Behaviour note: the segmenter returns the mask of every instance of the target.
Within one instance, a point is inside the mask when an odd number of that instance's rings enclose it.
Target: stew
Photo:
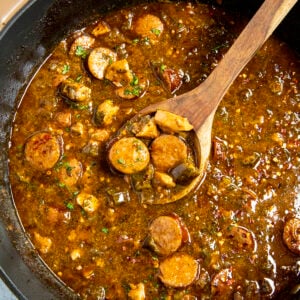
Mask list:
[[[100,17],[91,24],[74,32],[60,42],[32,79],[23,96],[15,117],[10,146],[10,180],[16,206],[25,229],[36,249],[51,270],[84,299],[255,299],[292,298],[299,290],[300,254],[300,180],[299,133],[300,127],[299,58],[287,45],[272,36],[242,72],[221,103],[214,120],[212,153],[203,184],[189,196],[173,203],[156,204],[151,197],[153,191],[168,193],[196,174],[187,128],[179,132],[158,127],[150,115],[133,128],[135,135],[120,139],[112,152],[111,140],[126,121],[147,105],[188,91],[204,81],[229,47],[246,22],[240,16],[223,11],[219,6],[197,3],[169,3],[159,2],[118,9]]]

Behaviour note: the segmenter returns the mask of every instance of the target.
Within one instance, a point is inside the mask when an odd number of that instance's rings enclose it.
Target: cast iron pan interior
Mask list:
[[[42,61],[47,57],[58,41],[74,29],[82,27],[87,22],[94,20],[96,16],[108,10],[129,4],[122,0],[32,0],[16,15],[0,34],[0,143],[1,147],[0,160],[0,275],[8,286],[13,290],[19,299],[77,299],[78,297],[56,278],[42,262],[25,234],[14,206],[8,178],[8,161],[7,150],[9,146],[9,138],[14,114],[20,100],[19,94],[24,88]],[[293,47],[300,51],[299,16],[300,8],[298,4],[276,32]],[[224,0],[223,5],[235,10],[242,11],[251,15],[261,1],[247,0],[242,1],[236,0]],[[134,0],[129,3],[139,3],[140,1]],[[287,299],[283,294],[281,299]]]

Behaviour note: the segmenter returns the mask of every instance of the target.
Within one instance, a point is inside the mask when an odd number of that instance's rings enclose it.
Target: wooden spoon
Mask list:
[[[197,145],[198,165],[200,171],[200,175],[194,179],[191,183],[182,190],[168,197],[154,201],[155,204],[162,204],[172,202],[180,199],[189,193],[198,186],[204,177],[208,159],[210,154],[211,144],[211,135],[214,115],[219,104],[232,83],[250,60],[273,32],[297,1],[298,0],[265,0],[259,9],[233,44],[218,65],[204,82],[194,89],[186,93],[164,101],[150,105],[139,112],[134,118],[139,118],[144,115],[151,114],[158,110],[165,110],[187,118],[194,128],[198,141]]]

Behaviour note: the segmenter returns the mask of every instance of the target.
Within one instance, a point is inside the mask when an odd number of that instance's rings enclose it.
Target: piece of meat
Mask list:
[[[105,72],[105,78],[111,81],[114,85],[118,87],[122,87],[126,86],[132,82],[133,78],[133,74],[126,59],[122,59],[111,63],[106,69]]]
[[[162,186],[167,188],[171,188],[176,186],[176,184],[171,176],[165,173],[157,171],[155,171],[154,176],[154,183],[159,186]]]
[[[65,184],[67,187],[71,187],[75,185],[82,175],[82,164],[76,159],[74,158],[67,161],[64,161],[58,170],[58,177],[61,183]]]
[[[102,35],[111,31],[110,27],[103,21],[100,21],[94,28],[92,31],[92,35],[95,35],[93,36],[98,37]]]
[[[146,298],[145,293],[145,287],[143,283],[138,283],[140,284],[130,284],[130,288],[131,288],[128,294],[129,299],[134,300],[144,300]]]
[[[49,238],[41,235],[37,232],[34,232],[34,237],[35,245],[40,253],[45,254],[49,252],[52,245],[52,240]]]
[[[94,38],[87,35],[82,35],[75,39],[70,48],[69,53],[71,55],[75,55],[78,50],[78,47],[82,47],[81,48],[86,50],[90,48],[94,45],[95,40]]]
[[[173,135],[161,135],[152,142],[151,147],[151,158],[156,169],[163,172],[167,172],[178,165],[183,162],[187,159],[187,147],[185,143],[177,137]]]
[[[106,100],[100,104],[95,112],[95,114],[94,119],[96,124],[100,126],[107,126],[111,124],[116,116],[119,110],[119,106],[112,104],[114,103],[110,100]]]
[[[285,243],[289,250],[298,255],[300,255],[300,219],[296,218],[291,218],[286,222],[284,226],[283,237],[284,243]]]
[[[60,93],[65,97],[73,101],[80,102],[84,102],[90,100],[91,96],[91,89],[83,84],[79,82],[77,82],[71,79],[67,79],[60,84]]]
[[[111,164],[115,169],[125,174],[133,174],[141,171],[145,169],[148,165],[150,158],[149,152],[147,146],[140,140],[134,137],[126,137],[119,140],[113,144],[109,151],[108,157]]]
[[[220,160],[224,161],[226,158],[226,146],[223,142],[216,138],[214,138],[212,142],[213,147],[212,156],[214,160]]]
[[[91,73],[95,78],[100,79],[100,80],[104,78],[105,71],[107,67],[111,64],[116,61],[117,55],[116,53],[111,50],[107,48],[101,47],[99,47],[92,50],[88,58],[88,68]]]
[[[171,256],[167,257],[165,260],[160,263],[159,268],[160,273],[159,277],[163,283],[167,286],[177,288],[185,287],[191,285],[197,278],[199,274],[199,263],[191,256],[185,253],[179,252],[181,253],[176,253]]]
[[[234,282],[231,268],[225,268],[227,269],[223,269],[218,273],[214,276],[211,282],[211,290],[212,296],[216,298],[217,299],[231,299],[231,296],[233,292],[233,286]]]
[[[77,195],[76,200],[77,204],[80,205],[85,212],[90,214],[95,212],[99,207],[101,203],[100,204],[100,200],[91,194],[85,193],[86,192],[81,192],[81,193]]]
[[[177,251],[182,244],[184,240],[185,233],[177,215],[172,215],[170,216],[160,216],[155,219],[151,224],[149,228],[149,246],[152,247],[155,252],[163,256],[167,256]]]
[[[55,117],[56,121],[63,127],[70,127],[71,125],[71,116],[72,118],[71,112],[58,112]]]
[[[25,149],[24,148],[25,159],[29,162],[31,166],[38,170],[44,171],[53,168],[60,158],[62,153],[62,149],[60,140],[52,134],[48,132],[38,132],[28,138],[26,142]]]
[[[235,249],[239,250],[243,250],[252,252],[256,250],[256,241],[254,235],[251,231],[244,227],[235,224],[231,224],[230,226],[225,229],[224,236],[226,237],[227,241],[229,241]]]
[[[149,116],[143,116],[139,121],[132,124],[132,128],[131,130],[135,135],[137,137],[153,139],[157,138],[160,134],[157,127],[155,122],[154,119]]]
[[[200,172],[198,168],[191,162],[186,162],[179,164],[179,165],[172,169],[171,173],[172,177],[176,183],[185,184],[189,182],[192,179],[200,175]]]
[[[133,29],[136,34],[144,38],[149,38],[150,42],[153,43],[157,43],[159,39],[159,38],[163,32],[164,28],[164,26],[162,22],[157,16],[150,14],[145,14],[137,19],[134,23],[133,25]]]
[[[175,114],[171,113],[167,111],[159,110],[155,113],[154,119],[155,123],[165,132],[172,133],[177,133],[181,131],[189,131],[193,129],[193,126],[189,123],[188,119]]]

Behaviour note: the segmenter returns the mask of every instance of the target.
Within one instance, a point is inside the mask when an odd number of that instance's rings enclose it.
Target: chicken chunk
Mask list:
[[[84,211],[90,214],[96,212],[100,205],[100,200],[91,194],[88,194],[84,192],[82,192],[77,196],[76,200],[78,205],[80,205]]]
[[[134,300],[144,300],[146,298],[145,293],[145,287],[143,283],[140,283],[136,285],[134,284],[130,284],[130,286],[131,290],[128,293],[128,295],[129,299]]]
[[[43,254],[44,254],[48,253],[52,245],[52,240],[50,238],[42,236],[38,232],[34,232],[34,236],[35,244],[38,250]]]
[[[187,159],[187,146],[182,140],[175,136],[171,135],[161,135],[152,142],[151,147],[151,158],[156,169],[162,172],[167,172],[178,165],[183,162]]]
[[[92,35],[95,35],[93,36],[98,37],[102,35],[111,31],[110,27],[103,21],[100,21],[94,28],[92,31]]]
[[[97,109],[95,113],[95,123],[100,126],[107,126],[111,124],[116,116],[119,110],[119,106],[112,104],[114,103],[110,100],[106,100],[100,104]]]
[[[126,137],[119,140],[113,144],[109,151],[109,160],[113,167],[117,170],[125,174],[133,174],[141,171],[145,169],[148,165],[150,158],[149,152],[147,146],[140,140],[134,137]]]
[[[133,74],[126,59],[122,59],[111,63],[106,69],[105,74],[105,78],[111,81],[114,85],[118,87],[126,86],[133,81]]]
[[[149,38],[152,44],[153,43],[157,43],[159,39],[159,38],[163,32],[164,28],[164,26],[162,22],[157,16],[150,14],[145,14],[136,20],[133,25],[133,29],[137,35],[138,35],[144,38]]]
[[[180,252],[182,253],[176,253],[171,256],[167,257],[164,261],[161,262],[159,267],[160,273],[159,277],[163,283],[167,286],[176,288],[185,287],[190,285],[197,279],[199,272],[199,265],[197,261],[191,256],[187,254]]]
[[[100,80],[104,78],[104,75],[107,67],[111,64],[116,61],[117,55],[116,53],[111,50],[107,48],[101,47],[99,47],[92,50],[88,58],[88,66],[89,70],[94,77]]]
[[[25,159],[29,162],[31,166],[38,170],[44,171],[53,168],[60,158],[62,151],[62,149],[60,141],[57,137],[52,134],[48,132],[38,132],[33,135],[28,139],[26,143],[24,152],[25,156]]]
[[[145,138],[154,139],[158,137],[160,133],[159,132],[155,122],[154,123],[154,119],[149,116],[144,116],[146,117],[143,117],[137,122],[133,124],[131,132],[132,131],[135,135],[136,137]]]
[[[82,102],[89,101],[91,97],[91,89],[88,87],[79,82],[73,81],[72,79],[68,79],[64,81],[63,81],[60,86],[60,91],[63,96],[68,98],[73,101],[78,102]]]
[[[167,174],[162,172],[156,171],[154,174],[154,178],[155,184],[168,188],[171,188],[176,186],[176,184],[171,176]]]
[[[163,131],[168,132],[172,132],[176,133],[182,131],[189,131],[193,129],[193,126],[189,123],[188,119],[175,114],[171,113],[167,111],[159,110],[157,110],[156,115],[155,113],[154,119],[156,123]]]

